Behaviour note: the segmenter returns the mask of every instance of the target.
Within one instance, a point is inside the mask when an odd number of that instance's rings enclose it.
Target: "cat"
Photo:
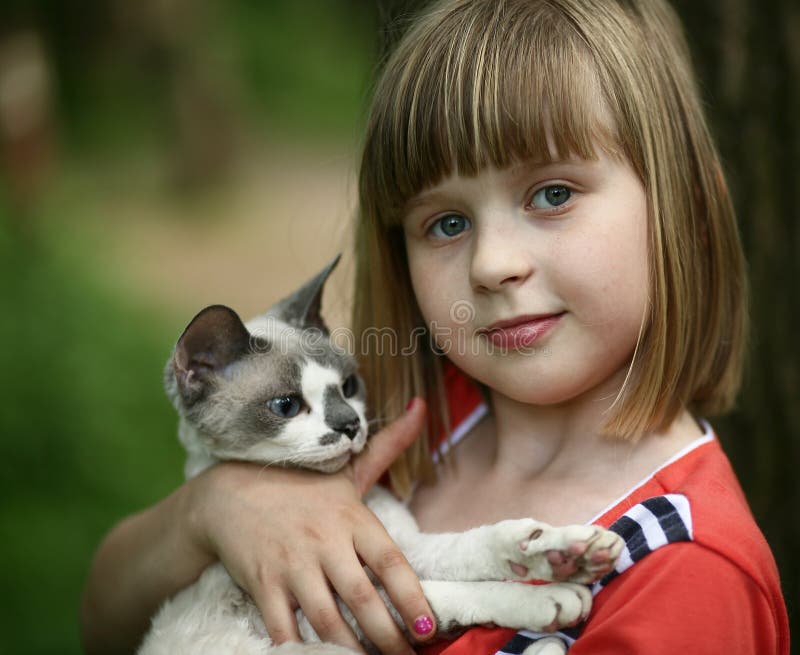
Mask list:
[[[188,453],[184,473],[190,478],[221,460],[246,460],[265,464],[305,468],[326,473],[337,471],[364,448],[368,436],[364,385],[351,355],[334,346],[320,312],[323,285],[339,260],[338,256],[306,284],[245,325],[233,310],[220,304],[205,308],[189,323],[177,343],[163,373],[167,393],[179,414],[179,438]],[[376,485],[364,500],[396,541],[419,576],[441,632],[486,622],[515,629],[550,630],[582,621],[590,610],[591,592],[582,583],[590,583],[612,569],[624,543],[617,535],[595,526],[552,527],[532,519],[509,520],[459,533],[421,534],[409,510],[387,490]],[[298,609],[298,626],[305,643],[272,646],[255,603],[230,578],[221,563],[210,566],[196,582],[165,603],[157,613],[138,655],[193,655],[321,653],[344,655],[352,650],[320,643],[310,624]],[[568,581],[545,585],[517,584],[508,580],[555,579],[546,554],[550,550],[567,551],[583,550],[578,571]],[[564,652],[560,640],[532,644],[525,653]],[[362,635],[347,608],[339,601],[341,610],[368,652],[378,652]],[[402,622],[383,591],[378,588],[401,628]]]

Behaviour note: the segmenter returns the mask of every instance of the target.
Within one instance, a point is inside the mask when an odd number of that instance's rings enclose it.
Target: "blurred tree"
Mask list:
[[[229,168],[235,153],[237,125],[234,70],[219,71],[219,62],[210,63],[209,35],[216,27],[211,5],[219,4],[201,0],[93,1],[82,2],[80,10],[56,0],[13,1],[0,7],[0,35],[23,30],[42,43],[48,70],[52,67],[57,81],[55,90],[62,126],[73,147],[82,148],[96,140],[105,141],[111,132],[114,148],[121,136],[130,142],[142,141],[166,144],[166,151],[174,154],[173,168],[177,182],[200,186],[219,179]]]
[[[46,55],[41,39],[35,31],[21,30],[0,35],[0,168],[7,181],[7,196],[12,209],[14,231],[28,231],[31,210],[48,178],[55,152],[55,138],[52,111],[52,82]]]
[[[800,523],[797,519],[800,494],[796,473],[800,458],[800,348],[794,331],[800,322],[800,131],[800,5],[794,0],[674,0],[683,19],[709,106],[710,121],[719,143],[736,204],[748,263],[752,290],[751,309],[753,333],[748,372],[738,410],[717,423],[726,448],[745,489],[754,512],[773,549],[781,571],[785,595],[796,634],[800,593],[800,567],[795,556],[800,550]]]

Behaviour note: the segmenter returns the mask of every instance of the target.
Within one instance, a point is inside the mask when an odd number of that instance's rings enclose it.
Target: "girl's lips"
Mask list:
[[[507,321],[498,322],[483,332],[493,345],[504,349],[516,349],[525,348],[531,345],[557,324],[564,313],[529,318],[521,317]]]

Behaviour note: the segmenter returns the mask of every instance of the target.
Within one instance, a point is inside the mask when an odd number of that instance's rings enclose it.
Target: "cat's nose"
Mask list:
[[[342,426],[337,427],[336,430],[344,434],[351,440],[355,438],[359,430],[360,425],[359,421],[355,420],[348,423]]]

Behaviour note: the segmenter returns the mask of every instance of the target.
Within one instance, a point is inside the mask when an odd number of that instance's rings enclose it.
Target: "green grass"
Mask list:
[[[78,600],[92,553],[105,531],[122,516],[165,495],[181,481],[182,454],[175,437],[175,416],[161,389],[161,371],[174,336],[164,320],[116,296],[91,264],[83,263],[89,246],[78,235],[12,236],[8,214],[0,214],[0,286],[3,308],[0,318],[0,436],[0,529],[3,653],[80,653],[77,628]]]

